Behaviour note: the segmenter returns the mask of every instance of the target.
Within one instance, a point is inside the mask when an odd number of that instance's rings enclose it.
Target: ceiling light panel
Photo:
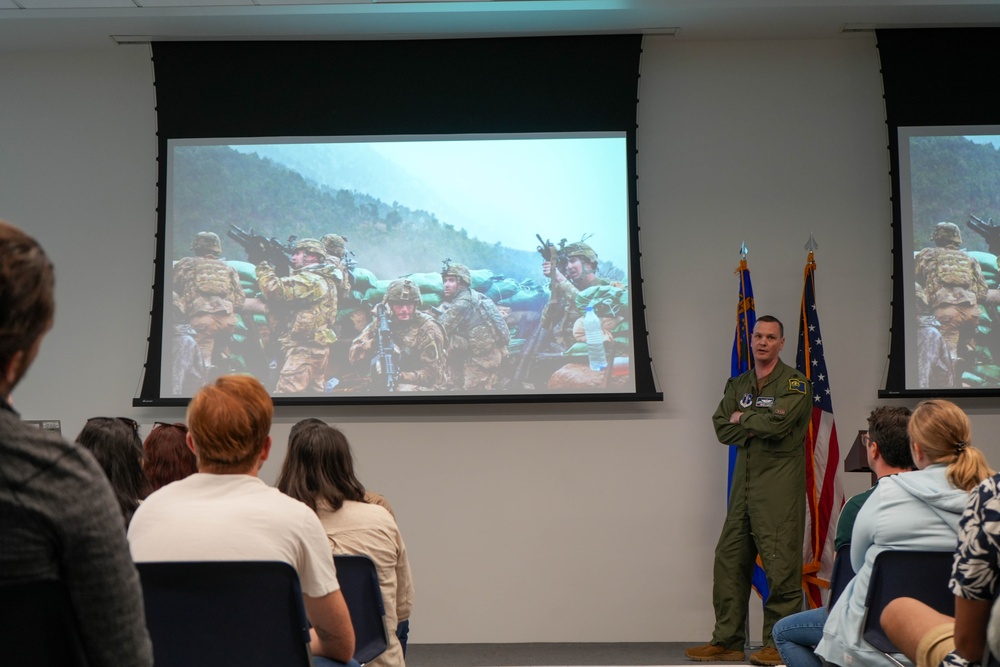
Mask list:
[[[227,6],[253,6],[261,3],[255,3],[254,0],[135,0],[135,3],[144,8],[207,8]]]
[[[72,10],[95,9],[135,9],[138,5],[132,0],[18,0],[17,4],[27,10]]]

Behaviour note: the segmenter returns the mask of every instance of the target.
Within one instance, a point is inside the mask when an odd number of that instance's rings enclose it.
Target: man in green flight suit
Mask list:
[[[805,515],[805,438],[810,423],[813,401],[812,384],[798,371],[780,361],[779,354],[784,347],[783,324],[771,315],[758,318],[751,337],[755,367],[727,382],[725,393],[712,419],[720,443],[739,446],[733,475],[727,516],[715,551],[713,598],[716,621],[711,643],[686,650],[687,658],[698,661],[743,661],[747,612],[753,567],[759,553],[770,591],[763,612],[763,648],[749,656],[752,665],[777,665],[783,663],[770,632],[777,620],[800,610],[802,602],[801,578]]]

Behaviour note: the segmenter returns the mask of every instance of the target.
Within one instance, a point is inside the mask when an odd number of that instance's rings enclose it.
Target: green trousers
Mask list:
[[[729,509],[715,552],[713,598],[716,622],[711,643],[742,651],[746,641],[746,625],[753,567],[759,552],[770,593],[764,604],[762,637],[764,646],[775,646],[770,630],[779,619],[802,610],[802,557],[805,519],[805,485],[791,484],[791,489],[773,488],[771,493],[746,493],[746,485],[735,479]],[[772,459],[775,464],[802,465],[790,459]],[[748,503],[748,495],[754,499]]]

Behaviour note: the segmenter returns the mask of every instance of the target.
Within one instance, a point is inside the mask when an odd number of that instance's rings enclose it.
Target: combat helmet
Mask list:
[[[419,286],[414,282],[408,279],[398,279],[391,282],[386,291],[383,301],[384,303],[397,302],[411,302],[419,306],[421,303],[421,296]]]
[[[935,226],[932,238],[938,245],[951,245],[960,246],[962,242],[960,228],[955,223],[949,222],[938,222]]]
[[[210,256],[217,258],[221,255],[221,244],[219,236],[212,232],[203,231],[197,233],[192,244],[191,249],[196,255],[201,257]]]
[[[442,269],[441,274],[442,279],[448,276],[452,276],[456,278],[467,286],[471,286],[471,276],[469,270],[465,265],[446,261]]]
[[[345,251],[346,244],[348,240],[346,237],[336,234],[327,234],[322,237],[321,241],[325,248],[326,255],[339,258],[343,258]]]
[[[597,254],[590,245],[582,242],[574,242],[566,245],[563,251],[567,258],[577,256],[582,257],[588,261],[588,262],[596,264],[598,260]]]
[[[323,243],[318,240],[310,238],[304,238],[296,241],[292,249],[295,252],[301,250],[305,250],[306,252],[318,255],[321,261],[325,261],[327,257],[326,249]]]

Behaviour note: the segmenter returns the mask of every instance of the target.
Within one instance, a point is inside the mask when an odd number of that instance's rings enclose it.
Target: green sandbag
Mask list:
[[[353,277],[352,286],[352,290],[363,294],[377,283],[377,277],[370,271],[361,267],[356,267],[350,271]]]
[[[237,271],[245,296],[252,298],[258,294],[259,288],[256,276],[256,269],[255,265],[249,262],[237,260],[227,260],[226,263]]]
[[[509,307],[515,311],[540,311],[550,299],[548,291],[540,288],[533,290],[521,290],[509,298],[499,301],[497,305]]]

